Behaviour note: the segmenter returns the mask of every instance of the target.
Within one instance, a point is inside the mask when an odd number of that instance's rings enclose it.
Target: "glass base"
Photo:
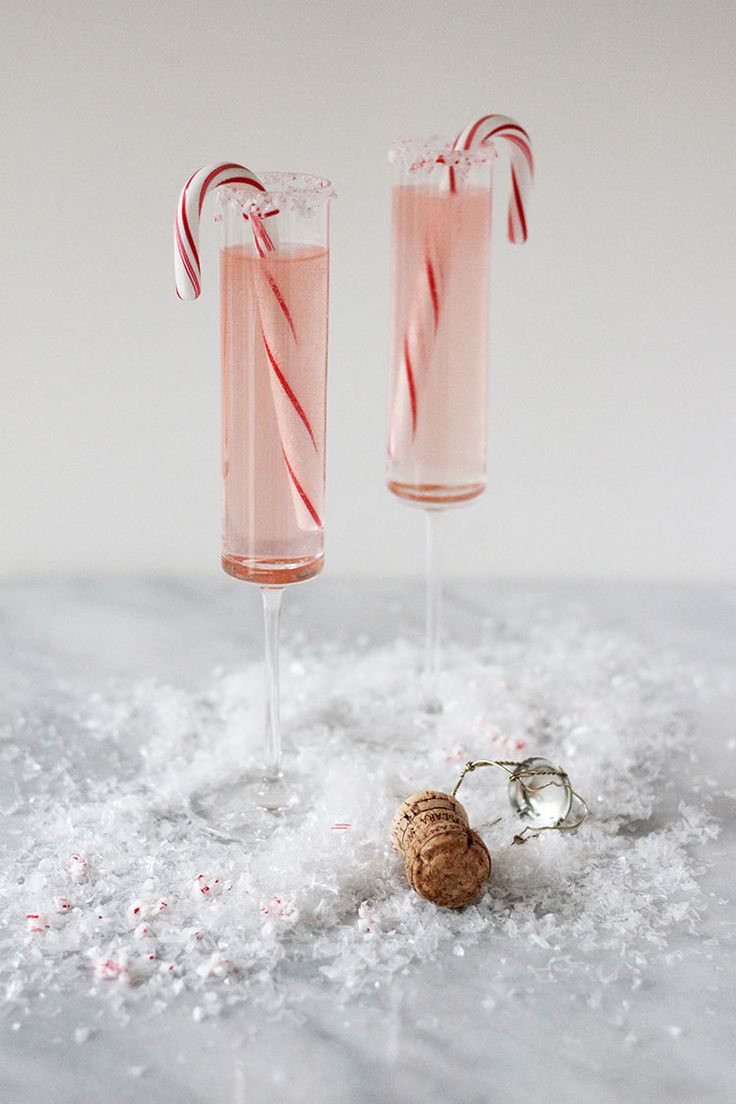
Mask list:
[[[239,580],[254,583],[260,586],[281,587],[310,579],[321,572],[323,567],[323,553],[289,560],[269,559],[259,559],[232,554],[225,552],[221,558],[222,567],[226,573]]]
[[[292,779],[286,779],[281,771],[274,776],[254,771],[211,790],[198,791],[191,795],[189,801],[189,811],[209,832],[224,840],[252,842],[271,832],[277,819],[291,814],[301,807],[301,791]]]
[[[401,482],[388,479],[388,488],[392,493],[410,504],[415,505],[428,509],[446,509],[472,500],[483,493],[486,485],[484,481],[454,485],[410,483]]]

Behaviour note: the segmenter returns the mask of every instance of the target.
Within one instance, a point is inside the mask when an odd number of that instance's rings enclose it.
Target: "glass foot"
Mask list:
[[[211,790],[196,791],[189,799],[189,811],[209,831],[223,840],[253,841],[274,828],[274,820],[296,810],[301,804],[299,790],[280,773],[273,775],[253,772]]]

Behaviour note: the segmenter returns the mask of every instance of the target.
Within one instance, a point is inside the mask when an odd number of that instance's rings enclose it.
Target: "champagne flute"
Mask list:
[[[463,131],[453,142],[397,142],[389,155],[398,166],[399,178],[392,195],[393,253],[392,340],[390,357],[387,480],[390,491],[402,501],[425,510],[426,528],[425,651],[424,670],[426,706],[431,711],[442,709],[437,690],[440,673],[441,587],[438,522],[442,512],[471,502],[484,492],[486,485],[489,291],[493,167],[500,148],[511,153],[512,189],[508,227],[511,240],[523,240],[513,219],[524,219],[523,195],[531,177],[531,148],[526,156],[521,144],[527,133],[505,116],[486,116]]]
[[[279,632],[283,589],[316,576],[323,567],[329,250],[329,211],[333,192],[329,181],[301,173],[263,173],[256,186],[238,178],[237,166],[223,166],[224,178],[216,181],[221,240],[220,277],[223,508],[222,515],[222,567],[230,576],[259,586],[263,598],[265,678],[264,754],[258,766],[214,789],[192,795],[191,806],[213,832],[230,839],[250,836],[260,811],[281,812],[299,803],[298,788],[283,771],[279,700]]]

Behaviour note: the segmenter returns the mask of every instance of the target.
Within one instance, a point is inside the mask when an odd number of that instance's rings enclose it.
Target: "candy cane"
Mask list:
[[[426,246],[417,278],[401,350],[402,371],[397,379],[397,393],[394,400],[389,441],[389,456],[396,458],[400,436],[406,439],[409,427],[411,441],[416,434],[422,378],[431,359],[432,347],[439,327],[442,310],[442,299],[438,266],[433,261],[429,250]],[[523,243],[527,237],[527,222],[526,211],[534,166],[530,139],[526,131],[511,118],[497,114],[489,114],[466,126],[451,144],[454,151],[467,151],[487,144],[498,143],[506,146],[510,159],[511,183],[507,225],[509,240],[513,243]],[[451,165],[449,169],[449,189],[452,194],[459,191],[456,169]]]
[[[284,462],[290,481],[293,503],[303,529],[322,529],[322,521],[314,504],[322,482],[321,461],[318,443],[308,414],[298,397],[287,375],[286,366],[294,361],[299,350],[296,330],[287,304],[268,266],[268,260],[263,257],[256,287],[261,338],[270,372],[270,379]],[[275,305],[286,319],[287,327],[268,328],[267,321]],[[298,456],[299,464],[294,463]]]
[[[284,368],[287,362],[293,361],[298,342],[295,326],[285,298],[268,266],[267,256],[275,250],[273,240],[263,224],[263,220],[271,211],[262,216],[251,210],[250,215],[255,245],[262,262],[256,287],[261,338],[270,370],[270,380],[285,466],[289,477],[293,503],[303,529],[320,529],[324,526],[313,502],[322,484],[321,464],[318,444],[309,419],[286,375]],[[289,330],[285,345],[277,346],[277,328],[268,333],[266,322],[274,308],[274,301],[285,320]],[[298,454],[301,459],[298,477],[292,461]]]
[[[218,165],[206,166],[194,173],[182,190],[177,208],[175,231],[175,270],[177,295],[184,300],[198,299],[201,291],[201,269],[199,255],[199,230],[202,209],[205,197],[210,189],[229,184],[243,184],[257,192],[265,192],[264,186],[254,173],[238,163],[223,163]]]
[[[492,143],[499,143],[507,147],[510,158],[511,188],[509,199],[507,228],[509,239],[512,243],[523,243],[527,237],[527,224],[526,209],[533,176],[534,166],[530,139],[528,133],[511,118],[498,114],[489,114],[468,125],[453,141],[453,150],[468,150]],[[450,190],[457,191],[455,172],[450,169]]]
[[[307,528],[322,528],[322,522],[314,506],[304,472],[297,473],[293,455],[299,450],[298,438],[295,434],[295,421],[307,431],[316,452],[317,444],[309,422],[299,401],[281,367],[273,348],[275,341],[268,337],[265,322],[274,300],[287,321],[294,343],[297,337],[293,320],[285,299],[273,276],[265,266],[265,258],[276,250],[274,239],[264,225],[265,218],[277,214],[274,210],[261,213],[252,208],[243,218],[249,219],[257,254],[264,262],[263,274],[272,300],[267,300],[259,291],[258,295],[261,337],[269,368],[277,419],[281,437],[283,459],[289,478],[295,508]],[[257,193],[265,192],[265,186],[252,171],[237,163],[223,163],[202,168],[194,173],[183,189],[178,203],[175,230],[175,270],[177,295],[184,300],[199,298],[201,288],[201,268],[199,256],[199,228],[204,200],[209,190],[225,185],[244,185]]]
[[[440,321],[441,287],[441,270],[431,241],[428,237],[424,244],[412,298],[408,321],[402,340],[401,355],[401,371],[397,376],[389,443],[389,451],[392,458],[396,458],[403,444],[409,444],[416,434],[418,410],[417,400],[431,357]]]

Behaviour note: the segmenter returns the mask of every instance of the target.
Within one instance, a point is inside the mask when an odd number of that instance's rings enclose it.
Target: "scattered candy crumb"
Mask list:
[[[449,647],[442,687],[445,711],[431,716],[418,708],[415,671],[421,659],[407,644],[300,650],[285,691],[291,731],[300,733],[292,763],[308,781],[309,800],[301,811],[279,820],[253,848],[227,845],[193,827],[184,810],[191,789],[233,777],[242,756],[242,731],[260,726],[260,663],[231,674],[220,672],[195,691],[145,681],[93,694],[71,692],[50,714],[18,717],[14,745],[40,766],[33,770],[36,798],[23,841],[0,886],[0,983],[13,1031],[43,991],[49,1007],[71,990],[96,990],[120,1019],[183,1001],[197,1023],[243,1005],[284,1009],[278,981],[283,964],[294,961],[344,1002],[441,955],[464,956],[492,935],[495,951],[487,991],[503,985],[506,1000],[518,989],[513,970],[521,946],[529,967],[522,992],[578,974],[586,976],[590,1010],[605,1010],[607,985],[621,975],[633,993],[668,954],[668,932],[675,924],[696,932],[705,906],[691,849],[714,840],[718,828],[709,814],[710,789],[673,794],[668,788],[670,762],[681,751],[695,756],[684,702],[712,691],[704,671],[575,617],[530,621],[522,616],[483,636],[475,650]],[[494,858],[490,887],[475,905],[457,912],[437,909],[411,892],[389,834],[392,815],[403,798],[421,788],[450,789],[467,757],[512,758],[540,753],[567,766],[577,789],[591,799],[592,820],[578,833],[510,847],[518,826],[507,809],[503,779],[477,777],[462,793],[473,824],[485,824],[498,812],[500,820],[482,831]],[[62,766],[72,746],[84,760],[83,771]],[[93,1033],[82,1025],[73,1035],[81,1044]],[[668,1024],[663,1031],[676,1039],[683,1029]],[[616,968],[595,967],[596,954]]]

